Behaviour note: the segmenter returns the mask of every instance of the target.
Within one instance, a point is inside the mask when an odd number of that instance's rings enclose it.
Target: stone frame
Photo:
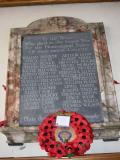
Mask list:
[[[120,123],[119,112],[117,103],[115,90],[113,82],[111,67],[109,55],[107,45],[104,27],[103,23],[87,23],[79,19],[70,17],[51,17],[49,18],[41,19],[33,22],[25,28],[15,28],[11,29],[10,40],[9,56],[8,63],[7,84],[6,105],[5,114],[7,122],[8,122],[6,127],[2,128],[2,132],[6,135],[8,139],[8,143],[16,143],[35,142],[37,138],[37,127],[31,126],[33,127],[19,127],[19,104],[20,82],[20,75],[21,53],[21,42],[22,36],[29,34],[51,33],[70,32],[80,32],[91,31],[93,36],[93,42],[95,55],[96,59],[98,75],[100,87],[102,104],[103,104],[104,119],[104,123],[93,123],[92,126],[94,133],[95,139],[103,139],[108,140],[115,139],[119,138]],[[24,138],[20,142],[17,135],[19,135]]]

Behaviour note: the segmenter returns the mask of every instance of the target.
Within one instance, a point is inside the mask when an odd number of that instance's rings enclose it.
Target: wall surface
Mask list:
[[[10,28],[16,28],[25,27],[30,23],[41,18],[49,17],[54,16],[70,16],[82,19],[87,22],[104,22],[106,33],[109,51],[111,62],[113,72],[113,76],[115,80],[120,81],[120,45],[120,2],[115,2],[117,3],[103,3],[83,4],[55,5],[37,6],[6,8],[0,8],[0,120],[4,120],[5,92],[3,89],[2,85],[7,83],[6,82],[7,64],[8,58],[9,38]],[[40,150],[38,143],[30,144],[24,144],[24,146],[20,147],[9,147],[6,142],[6,137],[0,133],[0,157],[6,157],[29,156],[42,156],[47,154],[44,151]],[[88,153],[99,153],[116,152],[120,152],[120,141],[114,142],[104,142],[101,140],[95,140],[91,148]],[[119,108],[120,108],[120,85],[116,85],[116,90]]]

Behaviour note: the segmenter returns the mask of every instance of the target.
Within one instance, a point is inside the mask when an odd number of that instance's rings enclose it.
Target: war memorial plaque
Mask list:
[[[34,125],[38,125],[46,116],[52,113],[61,109],[65,109],[67,111],[74,111],[79,113],[83,115],[91,122],[101,122],[103,121],[100,91],[97,70],[96,62],[94,52],[92,40],[92,36],[90,32],[75,32],[71,33],[55,33],[47,34],[31,35],[27,35],[23,36],[22,40],[21,71],[21,77],[20,106],[20,125],[24,126],[25,125],[30,126]]]
[[[120,138],[119,131],[120,125],[119,112],[115,88],[113,81],[111,66],[104,25],[102,22],[88,23],[80,19],[72,17],[51,17],[37,20],[22,28],[12,28],[10,34],[10,41],[7,76],[6,95],[5,117],[7,121],[7,126],[0,128],[1,132],[6,136],[9,143],[13,143],[20,142],[19,138],[20,136],[25,137],[20,141],[23,143],[36,142],[38,134],[38,126],[43,119],[45,117],[50,113],[64,109],[67,111],[75,111],[85,116],[91,123],[94,134],[94,139],[103,139],[108,140]]]

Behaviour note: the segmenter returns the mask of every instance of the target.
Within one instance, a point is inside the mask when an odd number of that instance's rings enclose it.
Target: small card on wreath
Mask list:
[[[56,119],[56,126],[67,127],[69,127],[70,121],[70,116],[57,116]]]

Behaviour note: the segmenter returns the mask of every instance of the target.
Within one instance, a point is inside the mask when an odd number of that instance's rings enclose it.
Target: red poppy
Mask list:
[[[52,150],[56,148],[57,146],[57,142],[55,141],[50,140],[49,145],[48,143],[49,150]]]
[[[51,129],[51,124],[45,123],[43,123],[40,128],[40,131],[46,130],[46,131]]]
[[[60,158],[66,156],[65,148],[61,145],[62,146],[57,147],[56,150],[56,157]]]
[[[0,121],[0,127],[4,126],[8,123],[7,122],[5,119],[4,121]]]
[[[48,155],[51,157],[56,157],[56,152],[48,152]]]
[[[84,155],[84,153],[86,150],[84,146],[78,145],[78,147],[76,149],[75,147],[76,151],[75,152],[77,156]]]
[[[93,140],[90,135],[82,133],[78,135],[78,139],[79,139],[85,142],[86,143],[92,143],[93,141]]]
[[[75,152],[75,148],[74,148],[72,143],[68,143],[70,144],[66,145],[65,150],[67,154],[71,154]]]
[[[86,150],[89,150],[90,149],[90,145],[91,144],[87,143],[84,145],[86,146]]]

